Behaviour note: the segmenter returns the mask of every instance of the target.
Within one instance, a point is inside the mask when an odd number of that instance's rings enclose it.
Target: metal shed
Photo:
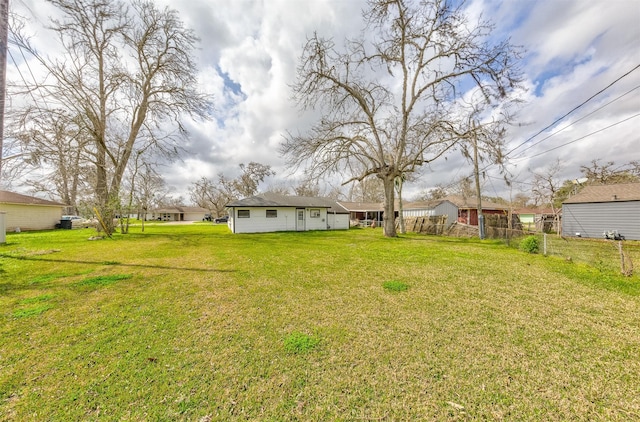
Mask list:
[[[605,232],[616,231],[629,240],[640,240],[640,183],[593,186],[587,186],[579,193],[563,202],[562,209],[562,236],[575,237],[603,238]]]
[[[447,217],[446,226],[448,227],[457,222],[458,216],[458,208],[455,204],[448,200],[440,199],[442,200],[423,201],[407,203],[403,208],[403,217],[407,218],[412,217],[418,217],[429,216],[427,217],[446,215]]]

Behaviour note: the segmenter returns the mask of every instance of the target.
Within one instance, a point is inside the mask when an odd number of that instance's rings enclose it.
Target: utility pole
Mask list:
[[[8,20],[9,0],[0,0],[0,178],[2,173],[3,151],[4,129],[5,100],[6,82],[6,70],[8,41]]]
[[[0,183],[2,179],[3,150],[4,128],[5,95],[6,87],[6,70],[8,42],[8,18],[9,0],[0,0]],[[5,213],[0,210],[0,243],[6,243],[6,236]]]
[[[474,162],[474,166],[475,182],[477,202],[478,225],[479,231],[479,235],[480,239],[485,239],[484,217],[482,213],[482,204],[481,200],[480,179],[479,175],[478,154],[478,147],[477,136],[475,128],[475,121],[473,124],[474,128],[473,132]]]

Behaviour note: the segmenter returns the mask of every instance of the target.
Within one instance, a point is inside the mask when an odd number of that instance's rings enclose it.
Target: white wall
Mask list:
[[[275,209],[277,212],[277,218],[266,218],[266,212],[267,208],[234,208],[233,222],[231,226],[234,233],[253,233],[283,231],[295,231],[296,227],[295,213],[295,209],[289,208],[281,208],[276,207],[267,209]],[[238,218],[238,210],[249,210],[250,214],[250,218]]]
[[[297,209],[290,207],[240,208],[233,209],[234,214],[229,224],[231,230],[235,233],[254,233],[284,231],[297,231]],[[305,216],[305,227],[300,231],[319,230],[327,230],[327,208],[304,208]],[[250,214],[250,218],[238,218],[238,210],[249,210]],[[267,209],[277,211],[277,218],[267,218],[266,213]],[[313,218],[311,216],[311,209],[320,210],[320,216]],[[348,228],[348,215],[344,215],[346,223],[342,221],[340,224]]]
[[[350,227],[350,214],[332,214],[330,211],[327,215],[328,229],[333,230],[348,230]]]
[[[327,230],[328,223],[327,222],[327,208],[311,208],[309,209],[305,209],[306,230]],[[311,213],[311,209],[320,210],[320,216],[315,218],[310,217]]]

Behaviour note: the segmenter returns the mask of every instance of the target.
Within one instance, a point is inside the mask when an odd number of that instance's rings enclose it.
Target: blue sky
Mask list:
[[[255,161],[271,165],[278,174],[261,187],[283,183],[289,173],[277,151],[284,133],[308,127],[313,121],[313,116],[300,113],[290,99],[297,61],[306,36],[316,31],[339,42],[347,36],[355,36],[362,27],[360,11],[365,7],[365,0],[156,0],[158,4],[170,6],[178,10],[182,19],[202,40],[198,55],[200,64],[202,89],[214,95],[216,108],[215,119],[210,122],[191,123],[190,155],[164,170],[166,181],[187,199],[187,186],[202,176],[214,178],[220,172],[232,177],[239,171],[238,164]],[[522,65],[525,75],[525,101],[518,115],[518,124],[509,131],[506,150],[514,148],[640,63],[640,0],[469,0],[469,13],[473,16],[481,15],[495,23],[495,37],[507,37],[525,49]],[[595,158],[620,164],[640,159],[640,117],[632,117],[640,112],[640,84],[639,68],[553,127],[515,151],[507,169],[516,182],[511,190],[504,185],[497,171],[490,168],[483,189],[487,195],[508,197],[509,193],[530,190],[531,171],[541,171],[558,159],[563,163],[562,179],[580,177],[579,168]],[[420,179],[406,187],[409,194],[448,184],[452,180],[471,173],[460,153],[455,153],[423,169]],[[42,0],[12,0],[12,7],[27,15],[35,13],[34,30],[53,12]],[[579,119],[630,90],[631,92],[584,119]],[[563,131],[543,141],[553,130],[565,126]],[[9,78],[17,73],[8,68]],[[519,151],[539,141],[524,152]]]

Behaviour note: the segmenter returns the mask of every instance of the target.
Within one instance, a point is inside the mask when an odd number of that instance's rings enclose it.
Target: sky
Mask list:
[[[640,158],[640,35],[640,0],[468,0],[468,11],[473,16],[482,16],[495,24],[494,36],[507,38],[524,49],[521,65],[524,74],[525,100],[506,136],[507,173],[514,183],[508,188],[497,168],[486,168],[482,195],[509,197],[519,192],[530,193],[533,172],[543,172],[559,159],[562,166],[558,178],[563,180],[581,178],[580,167],[596,159],[621,165]],[[214,118],[208,122],[187,122],[190,137],[182,160],[161,170],[166,182],[188,202],[188,186],[201,177],[215,178],[219,172],[234,178],[239,172],[239,164],[254,161],[271,166],[277,174],[260,185],[261,189],[289,183],[294,177],[277,150],[287,132],[305,131],[313,122],[309,115],[301,112],[292,100],[291,84],[295,80],[297,63],[305,40],[314,33],[340,41],[357,35],[363,27],[361,11],[367,6],[363,0],[156,0],[159,5],[175,8],[187,27],[193,29],[201,41],[196,56],[199,64],[201,89],[214,97]],[[423,168],[418,179],[405,186],[405,198],[440,186],[450,187],[452,181],[472,174],[472,169],[459,152],[455,152]],[[33,17],[34,30],[57,12],[42,0],[10,0],[10,6],[23,15]],[[10,62],[7,69],[8,78],[18,77]],[[580,105],[577,110],[553,125],[559,119]],[[338,177],[328,182],[340,185]]]

